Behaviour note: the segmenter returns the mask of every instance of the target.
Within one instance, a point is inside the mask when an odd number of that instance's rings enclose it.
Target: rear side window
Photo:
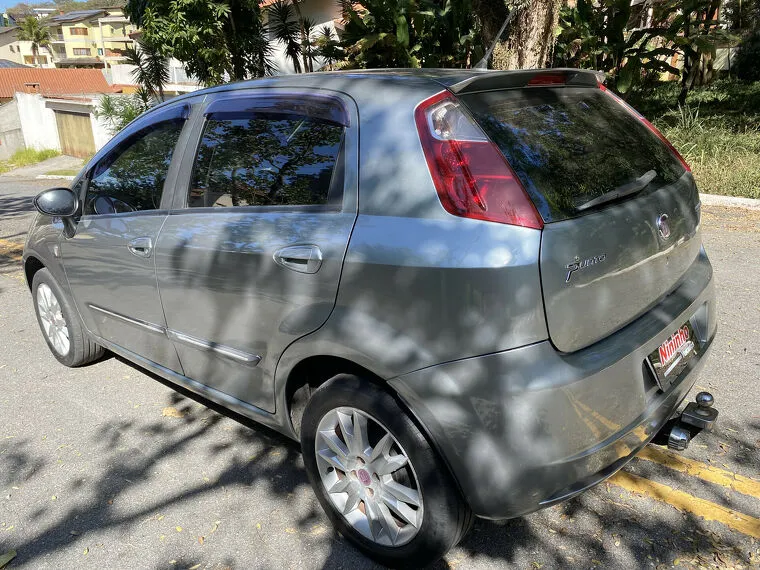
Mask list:
[[[188,201],[188,207],[296,206],[336,204],[342,196],[342,176],[339,158],[344,136],[344,127],[329,121],[292,114],[222,112],[213,114],[207,120],[197,154]]]
[[[129,138],[104,157],[94,168],[88,186],[84,204],[84,215],[109,214],[159,209],[163,188],[173,153],[184,123],[183,118],[156,123]]]
[[[535,88],[481,92],[461,97],[483,129],[504,154],[546,222],[557,221],[580,215],[578,207],[601,195],[633,182],[653,170],[657,174],[641,193],[647,193],[677,181],[685,171],[683,165],[662,142],[637,119],[601,90],[590,88]]]

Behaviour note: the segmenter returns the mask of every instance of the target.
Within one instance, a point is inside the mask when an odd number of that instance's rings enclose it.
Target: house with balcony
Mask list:
[[[50,47],[56,67],[84,67],[107,68],[112,65],[123,61],[125,48],[134,45],[130,34],[136,30],[120,8],[103,8],[105,9],[78,10],[51,17],[46,21],[50,29],[51,41]]]

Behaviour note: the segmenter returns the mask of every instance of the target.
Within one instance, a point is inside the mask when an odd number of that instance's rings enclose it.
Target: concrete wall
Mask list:
[[[0,160],[6,160],[12,156],[16,151],[24,148],[25,146],[18,109],[17,102],[14,100],[0,106]]]
[[[174,59],[169,59],[169,74],[170,80],[165,87],[165,91],[183,93],[190,92],[201,88],[197,82],[188,77],[183,67],[180,62]],[[106,79],[110,84],[131,85],[135,85],[135,79],[132,73],[137,67],[129,64],[114,64],[103,70]]]
[[[57,127],[54,111],[46,106],[46,100],[40,94],[30,94],[17,92],[14,98],[18,106],[18,111],[26,147],[40,150],[49,149],[61,150],[60,142]]]

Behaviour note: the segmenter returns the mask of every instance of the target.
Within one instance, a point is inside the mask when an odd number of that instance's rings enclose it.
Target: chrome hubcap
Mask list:
[[[69,331],[62,313],[60,304],[49,286],[45,283],[41,283],[37,288],[36,299],[39,314],[43,330],[53,348],[59,355],[64,356],[69,352],[70,348]]]
[[[322,483],[333,505],[354,529],[366,538],[385,546],[400,546],[410,541],[420,529],[423,518],[423,505],[419,482],[407,455],[399,443],[381,423],[362,411],[348,407],[341,407],[327,413],[319,423],[315,444],[318,468]]]

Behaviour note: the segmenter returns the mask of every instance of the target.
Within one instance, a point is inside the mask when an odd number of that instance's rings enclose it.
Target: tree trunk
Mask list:
[[[506,30],[504,40],[499,43],[494,51],[493,69],[526,69],[546,67],[550,62],[555,39],[554,31],[557,25],[562,0],[535,0],[522,7],[516,8],[518,12]]]

